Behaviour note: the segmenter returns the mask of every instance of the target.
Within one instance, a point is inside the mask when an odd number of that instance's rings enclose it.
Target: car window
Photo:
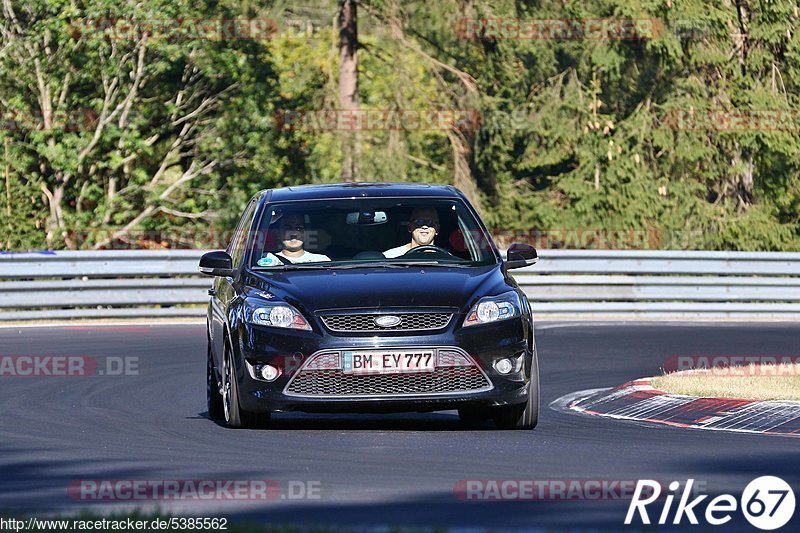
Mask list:
[[[470,209],[460,199],[444,198],[362,198],[354,199],[284,202],[267,205],[258,230],[259,239],[252,253],[251,266],[255,268],[283,267],[288,264],[301,263],[306,267],[317,266],[326,268],[355,266],[373,263],[404,264],[417,262],[442,265],[471,266],[493,264],[496,260],[490,239]]]
[[[248,205],[241,219],[231,243],[228,252],[232,258],[232,266],[237,269],[240,265],[245,252],[250,231],[252,227],[252,223],[255,215],[257,202],[254,198]]]

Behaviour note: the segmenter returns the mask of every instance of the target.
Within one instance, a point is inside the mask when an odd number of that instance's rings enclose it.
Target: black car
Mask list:
[[[508,270],[533,264],[538,259],[533,246],[511,245],[504,261],[474,208],[460,191],[448,185],[354,183],[293,187],[259,192],[248,204],[227,251],[209,252],[201,258],[200,271],[216,277],[208,312],[207,396],[209,417],[225,421],[229,427],[264,427],[274,411],[337,412],[377,412],[458,410],[461,419],[472,422],[491,419],[503,429],[531,429],[537,425],[539,409],[539,374],[532,315],[529,302]]]

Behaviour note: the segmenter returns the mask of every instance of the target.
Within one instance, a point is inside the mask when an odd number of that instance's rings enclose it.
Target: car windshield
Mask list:
[[[488,236],[467,206],[459,199],[421,198],[360,198],[335,200],[311,200],[268,204],[261,216],[258,230],[251,242],[250,267],[256,269],[333,268],[352,268],[381,265],[389,267],[422,264],[440,266],[477,266],[494,264],[496,257]]]

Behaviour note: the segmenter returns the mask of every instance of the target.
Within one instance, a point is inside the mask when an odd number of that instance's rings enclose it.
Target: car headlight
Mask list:
[[[472,326],[500,321],[520,316],[522,307],[517,292],[509,292],[499,296],[487,297],[480,300],[468,313],[464,323],[464,327]]]
[[[245,318],[248,323],[257,325],[282,328],[306,330],[311,330],[311,327],[302,314],[289,304],[282,302],[265,302],[259,301],[251,302],[249,300],[245,312]]]

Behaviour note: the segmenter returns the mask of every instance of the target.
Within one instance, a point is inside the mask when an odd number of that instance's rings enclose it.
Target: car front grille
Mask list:
[[[324,352],[311,357],[306,365],[290,380],[284,391],[288,395],[312,397],[349,397],[453,394],[463,392],[477,392],[491,389],[492,385],[486,376],[470,357],[448,348],[438,350],[437,366],[433,372],[421,372],[359,375],[345,374],[341,367],[331,368],[333,361],[337,365],[340,360],[337,352]],[[319,364],[323,359],[326,364]]]
[[[330,314],[321,316],[322,321],[328,329],[334,332],[344,332],[411,331],[436,330],[444,328],[448,325],[452,317],[452,313],[430,312],[417,312],[413,313],[387,313],[381,314],[371,313],[349,314]],[[401,320],[398,324],[391,326],[380,326],[375,322],[375,318],[393,316]]]

